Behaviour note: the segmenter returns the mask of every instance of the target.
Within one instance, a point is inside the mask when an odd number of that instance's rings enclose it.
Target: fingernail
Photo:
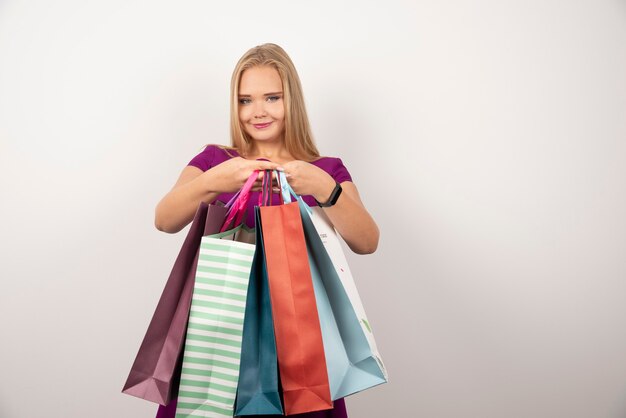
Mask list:
[[[282,167],[277,167],[276,170],[279,171],[284,171],[284,168]]]

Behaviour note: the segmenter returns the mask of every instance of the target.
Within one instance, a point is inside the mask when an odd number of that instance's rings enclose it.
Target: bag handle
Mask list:
[[[272,202],[272,174],[270,170],[265,170],[264,173],[261,193],[259,195],[258,206],[271,206]]]
[[[259,195],[258,206],[272,206],[272,198],[274,194],[272,183],[273,181],[273,176],[275,176],[280,190],[281,180],[277,170],[265,170],[263,181],[262,190],[261,194]],[[283,204],[285,200],[279,200],[279,204]],[[282,195],[278,192],[279,197]],[[291,200],[290,200],[285,203],[289,203]]]
[[[224,232],[234,219],[235,226],[241,223],[250,195],[251,189],[258,177],[259,170],[254,170],[242,187],[231,200],[227,204],[229,208],[226,219],[219,232]]]
[[[301,206],[305,207],[310,215],[312,210],[303,200],[300,196],[295,193],[289,184],[286,177],[285,173],[282,171],[276,171],[275,169],[275,173],[277,173],[279,180],[282,198],[285,204],[292,202],[292,196],[297,201],[302,204]]]

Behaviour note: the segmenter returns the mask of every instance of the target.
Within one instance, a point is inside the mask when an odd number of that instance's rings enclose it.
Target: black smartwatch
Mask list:
[[[335,187],[331,193],[329,198],[326,202],[322,203],[321,203],[315,199],[316,202],[319,207],[329,207],[334,206],[340,196],[343,188],[341,186],[337,181]]]

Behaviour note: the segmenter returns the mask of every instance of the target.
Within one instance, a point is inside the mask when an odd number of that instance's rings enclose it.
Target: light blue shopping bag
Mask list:
[[[359,296],[334,229],[324,214],[310,208],[300,197],[295,194],[287,182],[283,172],[279,172],[283,200],[288,203],[293,195],[298,202],[302,218],[321,327],[331,393],[331,398],[335,400],[387,382],[387,373],[379,354]]]

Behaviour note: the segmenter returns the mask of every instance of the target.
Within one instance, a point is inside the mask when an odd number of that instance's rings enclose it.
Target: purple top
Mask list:
[[[236,150],[230,149],[226,150],[216,145],[208,145],[205,149],[191,160],[188,165],[193,166],[205,171],[235,156],[239,156]],[[333,177],[333,179],[339,183],[346,181],[352,181],[351,176],[341,160],[342,159],[331,157],[322,157],[310,163],[320,168]],[[250,197],[246,223],[250,227],[254,227],[254,212],[253,207],[258,201],[258,196],[259,192],[251,192]],[[218,196],[216,200],[226,203],[234,196],[234,193],[223,193]],[[316,202],[312,196],[302,196],[303,200],[310,206],[316,206]],[[280,199],[279,194],[272,195],[272,205],[276,205],[280,204]]]

